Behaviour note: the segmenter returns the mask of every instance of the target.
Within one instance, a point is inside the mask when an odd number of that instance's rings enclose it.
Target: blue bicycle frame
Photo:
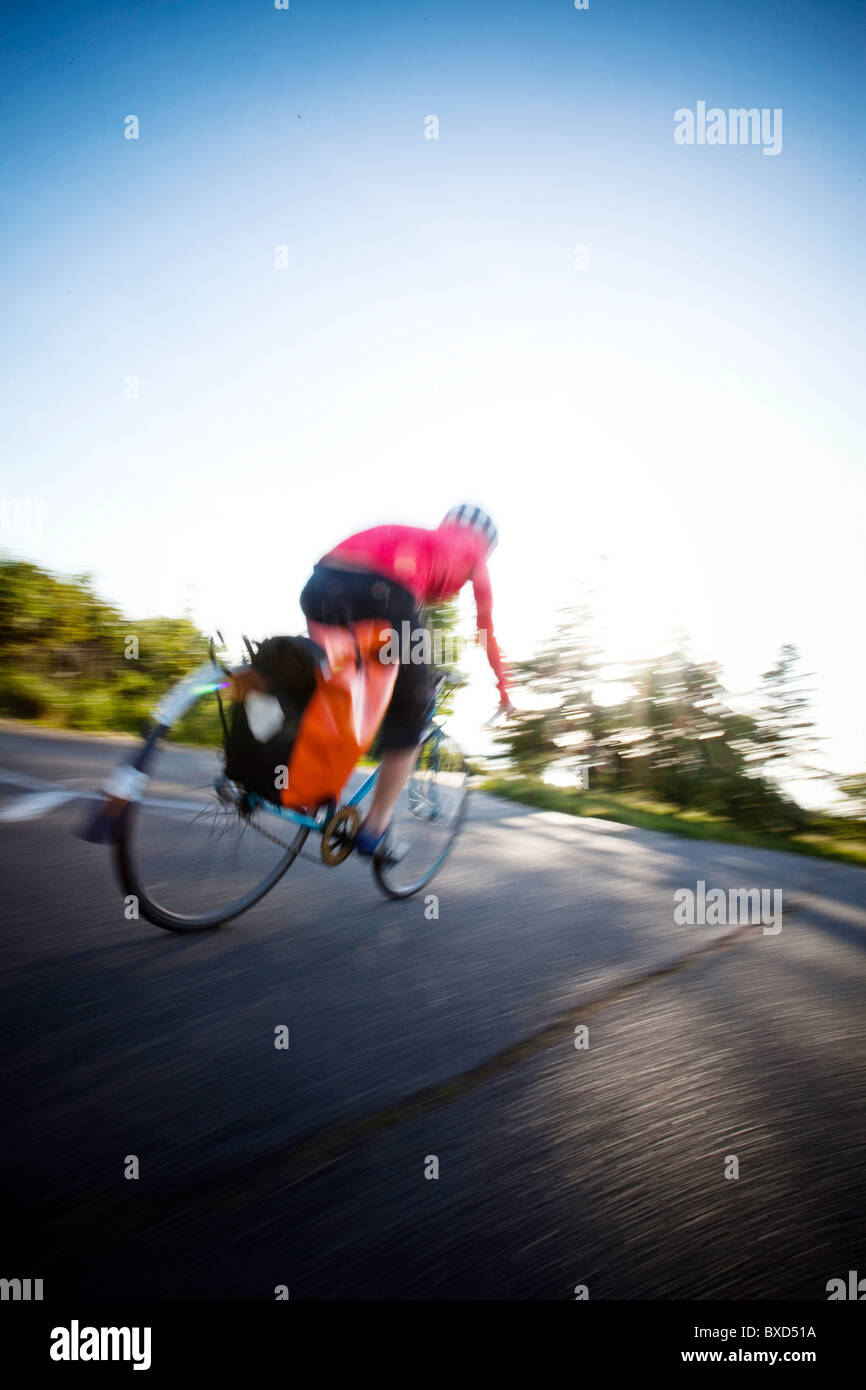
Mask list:
[[[296,810],[279,806],[254,794],[248,794],[248,801],[251,808],[260,809],[279,818],[311,830],[321,831],[327,822],[327,817],[312,817]],[[357,806],[374,786],[379,770],[377,766],[344,805]]]
[[[314,817],[293,809],[280,806],[257,795],[250,793],[247,798],[251,808],[260,809],[278,818],[311,830],[322,831],[336,808],[334,803],[327,803],[320,813]],[[375,784],[379,771],[378,765],[364,780],[359,788],[341,805],[351,807],[358,806]],[[432,720],[425,729],[419,744],[421,747],[432,738],[438,741],[441,737],[441,727]],[[434,711],[439,690],[438,686],[431,699]]]

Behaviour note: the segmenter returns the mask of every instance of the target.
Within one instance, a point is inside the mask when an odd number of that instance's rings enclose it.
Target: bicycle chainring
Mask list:
[[[336,865],[344,861],[352,851],[354,838],[360,824],[360,815],[356,807],[347,805],[336,810],[323,828],[321,842],[321,857],[324,864]]]

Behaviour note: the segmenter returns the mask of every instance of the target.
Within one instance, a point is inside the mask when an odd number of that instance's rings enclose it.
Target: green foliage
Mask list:
[[[839,779],[839,787],[851,800],[854,817],[810,816],[782,791],[767,771],[803,767],[814,745],[813,727],[796,649],[784,646],[764,678],[755,716],[733,710],[712,663],[700,663],[679,647],[615,676],[627,695],[615,703],[600,700],[608,674],[590,634],[590,613],[585,606],[567,610],[555,632],[533,659],[516,666],[516,683],[543,707],[523,709],[496,737],[510,780],[503,785],[523,788],[536,803],[589,807],[602,801],[610,807],[662,805],[666,821],[697,817],[700,824],[736,826],[746,836],[795,837],[812,845],[835,842],[846,836],[858,847],[866,808],[866,774]],[[96,595],[89,575],[59,579],[29,562],[0,558],[0,713],[85,730],[139,731],[162,694],[208,656],[208,641],[189,618],[152,618],[132,623]],[[222,731],[215,700],[199,703],[173,733],[181,741],[218,745]],[[562,792],[538,780],[552,765],[564,759],[590,765],[590,792]],[[457,604],[431,605],[425,616],[431,631],[457,636]],[[460,645],[446,643],[446,653],[455,665]]]
[[[866,837],[862,824],[837,817],[803,815],[805,828],[794,833],[771,829],[765,824],[745,824],[696,809],[687,810],[634,793],[582,791],[551,786],[534,778],[509,777],[487,780],[486,791],[540,808],[583,817],[600,818],[622,824],[694,839],[712,840],[823,857],[866,867]]]
[[[456,635],[458,627],[458,606],[456,600],[443,600],[426,606],[423,611],[424,620],[432,632],[438,630],[449,634]]]
[[[679,810],[693,809],[756,830],[787,836],[805,831],[810,823],[806,814],[764,771],[772,761],[774,769],[803,758],[812,728],[795,649],[787,647],[764,679],[761,702],[754,717],[732,709],[714,663],[696,661],[683,647],[676,647],[651,662],[636,663],[615,677],[628,693],[616,703],[600,699],[608,676],[600,653],[590,636],[591,615],[585,605],[567,610],[552,637],[542,645],[536,656],[515,668],[516,684],[545,707],[522,710],[497,736],[499,758],[516,776],[537,777],[556,762],[589,766],[590,788],[600,792],[636,793]]]
[[[784,760],[788,768],[807,774],[814,771],[808,763],[815,750],[814,724],[809,712],[811,692],[803,683],[811,678],[801,672],[799,653],[793,645],[786,644],[781,647],[773,666],[761,677],[761,702],[756,725],[756,750],[759,761],[766,766]]]
[[[44,716],[56,699],[56,690],[49,680],[31,671],[4,665],[0,667],[0,711],[11,716],[24,719],[37,719]]]
[[[525,712],[495,733],[494,740],[503,750],[503,755],[507,762],[522,773],[529,776],[540,775],[553,763],[562,756],[562,750],[555,741],[556,718],[545,711],[531,713]]]
[[[52,723],[75,729],[138,732],[160,696],[187,672],[207,658],[208,641],[188,618],[151,618],[135,623],[123,620],[119,611],[98,598],[88,576],[60,579],[28,562],[0,559],[0,713]]]
[[[839,789],[851,801],[851,810],[858,819],[866,819],[866,772],[843,777],[838,780]]]
[[[198,701],[173,729],[170,736],[173,742],[220,747],[224,741],[216,697]],[[226,717],[229,718],[229,711],[226,707]]]
[[[457,600],[444,600],[437,603],[427,605],[422,612],[422,617],[431,634],[433,642],[433,654],[438,666],[455,671],[459,670],[459,664],[464,644],[458,630],[459,620]],[[453,712],[453,695],[450,694],[440,702],[440,713],[447,715]]]

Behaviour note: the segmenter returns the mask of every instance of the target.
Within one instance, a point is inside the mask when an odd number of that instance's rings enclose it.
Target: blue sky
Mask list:
[[[815,680],[829,763],[841,771],[866,766],[862,621],[866,512],[862,449],[864,10],[854,5],[642,3],[418,3],[183,3],[4,7],[0,216],[3,316],[0,497],[39,500],[39,532],[1,537],[8,549],[60,570],[93,572],[102,591],[132,614],[192,609],[201,623],[260,634],[300,626],[297,595],[313,560],[343,534],[384,518],[433,524],[454,500],[479,500],[495,513],[503,539],[493,564],[497,625],[507,653],[526,655],[565,602],[590,585],[611,656],[638,655],[685,628],[699,653],[720,659],[733,690],[748,689],[784,640],[799,644]],[[697,104],[783,109],[783,151],[769,158],[757,147],[677,147],[673,112]],[[124,139],[124,117],[139,117],[140,139]],[[479,670],[479,702],[492,707],[494,693]],[[275,269],[274,247],[288,247],[288,269]],[[424,138],[428,116],[439,118],[438,140]]]

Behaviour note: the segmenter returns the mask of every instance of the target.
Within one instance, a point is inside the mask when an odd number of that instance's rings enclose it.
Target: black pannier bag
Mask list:
[[[266,679],[268,695],[278,700],[283,723],[264,739],[256,736],[254,729],[256,721],[244,700],[234,703],[230,712],[225,769],[226,775],[247,790],[275,803],[280,804],[277,769],[288,767],[300,723],[308,702],[316,687],[316,674],[328,672],[325,651],[309,638],[282,636],[267,639],[260,644],[251,659],[251,666]]]

